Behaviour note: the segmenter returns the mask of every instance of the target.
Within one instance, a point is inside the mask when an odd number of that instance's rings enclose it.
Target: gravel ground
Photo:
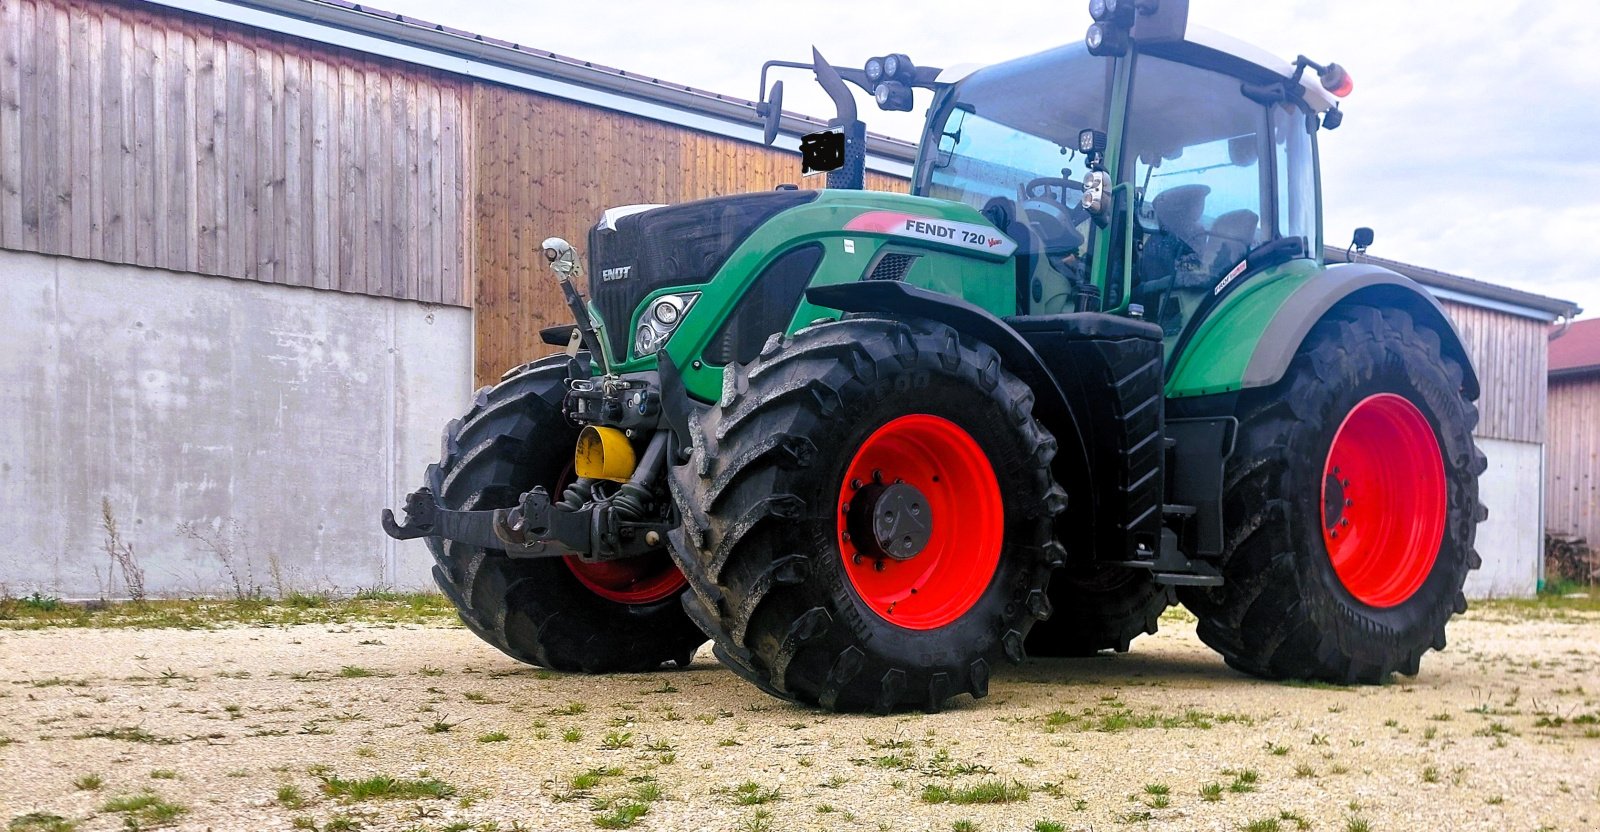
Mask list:
[[[705,652],[689,670],[650,675],[563,676],[515,664],[458,627],[401,625],[232,626],[210,631],[147,629],[0,631],[0,817],[14,830],[55,829],[21,820],[31,812],[59,815],[86,831],[160,825],[199,830],[501,830],[587,829],[633,821],[635,829],[780,830],[1281,829],[1598,829],[1600,814],[1600,614],[1493,608],[1456,620],[1450,651],[1426,658],[1420,678],[1361,690],[1268,683],[1234,674],[1196,639],[1186,615],[1170,613],[1160,635],[1136,642],[1134,653],[1075,661],[1037,661],[997,674],[988,699],[935,715],[831,716],[769,699],[722,669]],[[422,783],[445,796],[355,798],[327,793],[345,781],[379,775]],[[155,807],[117,813],[107,802],[146,791],[186,808],[169,821]]]

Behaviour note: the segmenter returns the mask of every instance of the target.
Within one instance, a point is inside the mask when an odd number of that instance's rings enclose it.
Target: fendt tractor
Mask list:
[[[396,538],[428,538],[438,582],[474,633],[516,659],[552,669],[606,674],[686,665],[709,637],[719,661],[769,694],[838,711],[938,708],[961,694],[984,697],[998,663],[1124,650],[1176,602],[1198,616],[1198,636],[1236,669],[1263,677],[1375,684],[1395,672],[1413,675],[1465,602],[1485,459],[1472,440],[1479,384],[1457,332],[1430,294],[1405,277],[1369,264],[1323,264],[1317,138],[1340,124],[1351,77],[1336,64],[1283,60],[1189,24],[1184,0],[1093,0],[1085,41],[964,73],[917,66],[900,53],[839,69],[822,60],[767,63],[760,109],[769,143],[781,126],[781,81],[765,92],[768,68],[810,69],[838,108],[829,130],[805,138],[829,185],[606,210],[589,233],[585,253],[555,237],[542,246],[575,319],[542,335],[565,351],[510,370],[446,428],[442,459],[384,528]],[[909,194],[862,191],[866,137],[849,84],[869,92],[883,109],[909,111],[916,89],[933,93]]]

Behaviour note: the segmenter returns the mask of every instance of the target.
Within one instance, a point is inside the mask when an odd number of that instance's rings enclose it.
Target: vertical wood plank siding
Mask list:
[[[1547,324],[1536,320],[1487,309],[1446,301],[1443,305],[1459,331],[1479,374],[1482,392],[1477,403],[1481,420],[1475,432],[1480,437],[1538,443],[1546,439],[1546,380],[1548,361]]]
[[[72,0],[0,0],[0,247],[159,268],[464,306],[471,245],[467,212],[461,209],[469,191],[467,81],[448,75],[139,3]]]
[[[479,383],[492,383],[508,368],[555,350],[539,341],[538,329],[566,321],[570,317],[537,247],[546,236],[562,236],[583,248],[588,230],[606,207],[639,203],[673,203],[713,196],[773,189],[779,183],[822,184],[800,178],[798,155],[541,95],[481,83],[474,86],[473,101],[477,185],[476,214],[476,373]],[[867,186],[872,189],[906,191],[905,180],[869,172]]]
[[[1552,532],[1586,538],[1592,548],[1600,549],[1600,429],[1600,371],[1581,376],[1553,379],[1549,382],[1549,404],[1550,436],[1547,448],[1546,526]]]

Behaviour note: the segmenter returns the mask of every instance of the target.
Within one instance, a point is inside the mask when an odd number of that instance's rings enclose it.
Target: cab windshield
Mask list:
[[[1081,207],[1086,160],[1077,151],[1079,133],[1086,128],[1106,132],[1112,61],[1091,56],[1080,42],[979,70],[961,81],[941,99],[925,134],[915,191],[918,195],[963,202],[985,213],[1019,243],[1025,273],[1019,283],[1019,311],[1050,312],[1067,310],[1089,274],[1089,216]]]

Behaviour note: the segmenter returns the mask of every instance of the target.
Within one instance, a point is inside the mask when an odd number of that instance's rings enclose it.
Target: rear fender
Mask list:
[[[1204,322],[1194,338],[1175,359],[1166,387],[1167,398],[1183,398],[1271,386],[1283,378],[1294,356],[1314,325],[1337,307],[1354,304],[1405,310],[1419,324],[1439,333],[1442,353],[1456,360],[1462,367],[1462,392],[1470,401],[1480,394],[1479,380],[1458,332],[1438,301],[1423,286],[1398,273],[1370,264],[1340,264],[1318,271],[1297,270],[1257,284],[1222,306]]]

